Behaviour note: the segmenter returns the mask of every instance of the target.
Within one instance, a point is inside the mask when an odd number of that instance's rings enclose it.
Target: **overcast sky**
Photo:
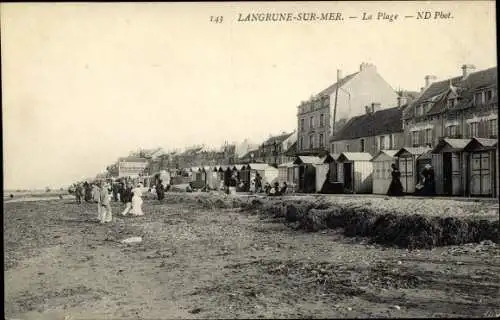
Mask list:
[[[495,2],[458,2],[428,2],[262,3],[225,3],[19,4],[1,4],[4,188],[35,188],[66,185],[83,177],[93,176],[121,156],[140,147],[182,148],[192,144],[221,145],[225,140],[239,141],[248,138],[259,144],[270,134],[293,130],[296,126],[296,105],[335,82],[337,67],[346,75],[357,71],[361,62],[370,62],[376,65],[379,72],[394,88],[417,90],[423,85],[426,73],[442,79],[460,74],[462,64],[471,63],[480,69],[496,66]],[[239,13],[264,12],[342,12],[347,20],[323,22],[237,22]],[[406,15],[415,15],[418,9],[451,11],[454,19],[425,21],[401,18]],[[348,20],[347,16],[361,16],[363,12],[376,14],[380,11],[400,14],[396,22]],[[212,16],[224,15],[223,24],[209,23]]]

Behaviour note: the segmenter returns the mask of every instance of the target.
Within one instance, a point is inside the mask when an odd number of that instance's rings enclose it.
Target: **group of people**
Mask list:
[[[132,182],[128,181],[129,182],[111,183],[102,182],[88,183],[89,182],[78,183],[74,188],[75,195],[77,204],[81,204],[83,199],[84,201],[97,204],[97,213],[98,219],[101,224],[112,222],[112,212],[111,201],[114,200],[116,202],[121,201],[125,206],[124,210],[121,213],[122,216],[129,214],[136,216],[140,216],[144,215],[142,208],[142,184],[138,183],[134,188]]]
[[[435,195],[435,189],[434,170],[430,164],[426,164],[424,168],[420,174],[420,182],[416,186],[415,195],[420,196],[431,196]],[[401,173],[395,163],[391,165],[392,170],[391,175],[392,179],[388,189],[387,195],[392,196],[404,196],[404,191],[403,186],[400,179],[401,177]]]

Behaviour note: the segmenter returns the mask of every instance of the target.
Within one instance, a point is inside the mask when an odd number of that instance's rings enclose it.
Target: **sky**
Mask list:
[[[294,130],[297,124],[296,115],[298,104],[335,82],[337,68],[345,75],[357,71],[362,62],[374,63],[383,78],[395,89],[420,90],[428,73],[442,79],[461,74],[461,64],[474,64],[478,70],[496,66],[496,49],[495,2],[384,2],[170,3],[110,3],[80,4],[61,3],[1,4],[1,37],[4,188],[39,188],[64,186],[83,178],[92,177],[132,150],[159,147],[170,149],[199,144],[218,147],[227,141],[241,141],[247,138],[258,144],[271,134]],[[341,12],[345,19],[341,21],[238,22],[239,13],[297,13],[306,12]],[[415,15],[418,10],[451,12],[453,18],[424,20],[402,19],[406,15]],[[397,21],[351,19],[347,16],[362,16],[363,12],[398,14]],[[223,16],[222,23],[210,22],[210,16]]]

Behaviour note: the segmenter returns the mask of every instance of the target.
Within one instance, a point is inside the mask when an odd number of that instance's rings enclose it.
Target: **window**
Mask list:
[[[360,139],[360,152],[365,152],[365,141],[364,139]]]
[[[425,113],[429,112],[432,106],[432,103],[427,103],[425,106],[425,111],[424,111]]]
[[[329,106],[329,100],[327,97],[325,100],[324,98],[323,105],[325,107]]]
[[[422,116],[423,114],[423,109],[422,105],[418,105],[420,106],[417,106],[416,111],[416,115],[418,116]]]
[[[433,134],[432,129],[426,129],[425,132],[425,143],[431,145],[432,145],[432,138],[433,140],[432,132]]]
[[[303,145],[303,137],[300,137],[299,144],[299,149],[301,149],[302,150],[304,146]]]
[[[321,134],[319,136],[319,147],[322,148],[324,147],[324,136],[325,135]]]
[[[488,120],[487,124],[488,132],[488,136],[491,138],[497,137],[498,135],[498,124],[497,119],[492,119],[494,120]]]
[[[451,125],[453,126],[448,126],[447,129],[447,136],[450,137],[456,137],[457,135],[457,129],[458,129],[457,125]]]
[[[314,136],[310,136],[309,139],[309,145],[310,149],[313,149],[314,147]]]
[[[419,144],[419,132],[417,131],[413,131],[411,135],[411,139],[413,147],[414,146],[418,146]]]
[[[310,117],[310,120],[309,125],[310,129],[314,128],[314,117]]]
[[[453,108],[455,105],[455,99],[453,98],[449,99],[448,100],[448,106],[449,108]]]
[[[322,113],[320,116],[320,127],[323,127],[324,125],[324,116]]]
[[[389,149],[393,149],[394,145],[394,134],[391,134],[389,138]]]
[[[335,145],[333,142],[331,145],[331,153],[335,153],[335,148],[336,150]]]
[[[476,105],[479,105],[483,103],[483,92],[479,92],[474,95],[474,100]]]
[[[379,139],[379,150],[383,150],[387,149],[385,147],[385,138],[384,136],[380,136]]]
[[[469,135],[472,139],[472,137],[477,137],[478,135],[478,122],[474,122],[469,124]]]
[[[346,144],[345,147],[346,152],[347,152],[351,151],[348,149],[350,149],[349,144]]]
[[[493,96],[493,90],[488,90],[486,93],[486,101],[488,102],[492,100]]]
[[[301,131],[304,131],[304,119],[301,119],[300,122]]]

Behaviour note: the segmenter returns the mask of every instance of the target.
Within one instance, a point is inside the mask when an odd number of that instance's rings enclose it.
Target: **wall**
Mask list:
[[[329,124],[331,121],[330,109],[328,106],[317,109],[313,111],[303,113],[298,115],[297,132],[297,150],[302,151],[313,150],[310,148],[309,137],[312,135],[314,138],[314,149],[319,148],[319,138],[320,134],[323,134],[323,144],[325,149],[327,144],[327,140],[330,135],[331,131]],[[323,126],[320,126],[320,115],[323,114]],[[310,126],[310,118],[313,117],[313,127]],[[301,127],[301,119],[304,119],[304,128]],[[303,138],[303,144],[300,143],[300,138]]]
[[[334,153],[351,152],[361,152],[361,138],[356,139],[336,141],[331,143],[330,152]],[[373,156],[381,150],[377,142],[380,136],[373,136],[371,137],[364,137],[365,152],[369,153]],[[392,145],[386,145],[385,150],[398,150],[404,146],[404,133],[402,132],[390,134],[392,135]],[[349,145],[349,150],[347,150],[347,145]]]
[[[378,73],[375,68],[367,68],[345,84],[340,91],[344,92],[344,90],[350,93],[350,101],[348,93],[339,95],[339,101],[337,105],[337,120],[344,118],[349,119],[355,116],[361,115],[365,113],[365,106],[370,105],[374,102],[380,103],[382,109],[389,108],[397,106],[397,94],[394,90]],[[331,97],[331,106],[333,111],[335,99],[335,92]]]

